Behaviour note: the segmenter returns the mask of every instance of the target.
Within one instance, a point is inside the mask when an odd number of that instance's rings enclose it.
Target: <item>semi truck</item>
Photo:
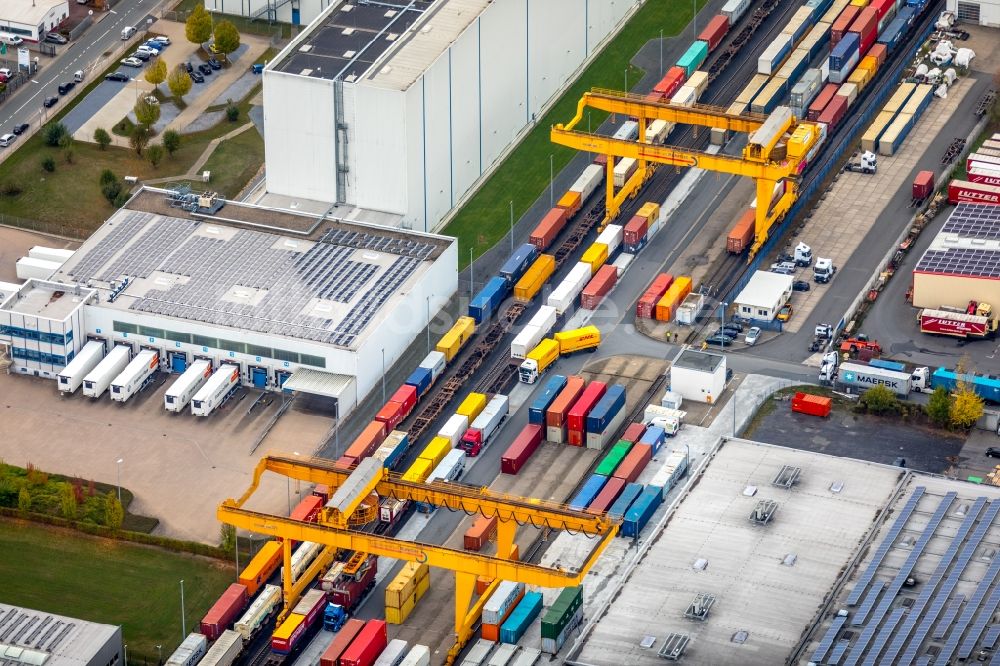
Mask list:
[[[81,386],[85,377],[103,360],[105,350],[104,343],[97,341],[89,341],[63,370],[57,376],[57,386],[61,394],[72,394]]]
[[[930,379],[931,389],[943,387],[950,391],[954,391],[959,380],[970,386],[975,393],[985,400],[994,403],[1000,403],[1000,378],[991,376],[967,373],[959,374],[954,371],[941,367],[932,374]]]
[[[555,309],[551,306],[543,305],[511,343],[511,354],[512,358],[524,359],[555,326],[558,315]]]
[[[833,379],[832,373],[836,372],[836,381],[844,387],[867,389],[877,386],[884,386],[900,396],[905,397],[912,391],[921,392],[926,392],[934,389],[930,382],[928,367],[916,367],[911,373],[887,368],[848,362],[825,372],[828,376],[821,373],[820,381],[829,381]],[[831,367],[824,364],[824,368]]]
[[[144,349],[137,354],[125,368],[111,383],[111,398],[116,401],[124,403],[142,389],[159,368],[159,354],[154,351]]]
[[[498,394],[493,396],[479,415],[473,421],[469,428],[463,436],[459,446],[469,457],[476,457],[487,446],[503,421],[507,417],[509,409],[509,401],[507,396]]]
[[[106,357],[88,374],[83,379],[83,395],[93,398],[99,398],[107,390],[111,383],[125,368],[128,364],[132,354],[131,347],[126,345],[116,345]]]
[[[240,385],[240,369],[235,365],[225,364],[215,371],[203,386],[193,397],[191,401],[191,413],[196,416],[208,416],[227,399],[230,394]]]
[[[177,413],[183,411],[197,391],[207,382],[212,373],[211,363],[203,358],[191,364],[179,378],[173,382],[166,392],[164,398],[165,410]]]
[[[997,335],[997,320],[985,315],[956,312],[940,309],[925,308],[919,312],[919,325],[922,333],[943,335],[961,338],[987,338]]]
[[[557,333],[551,338],[544,339],[530,352],[526,356],[519,368],[519,379],[521,383],[532,384],[560,357],[583,351],[595,351],[601,343],[601,335],[599,329],[593,325]]]

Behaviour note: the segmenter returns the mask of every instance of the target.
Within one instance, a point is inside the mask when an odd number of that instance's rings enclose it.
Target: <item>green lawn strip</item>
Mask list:
[[[267,22],[266,16],[254,20],[241,16],[229,14],[218,14],[218,20],[226,19],[233,23],[236,28],[242,33],[255,34],[271,34],[280,28],[282,38],[287,39],[291,37],[292,24],[279,22]],[[181,0],[172,7],[172,11],[185,16],[198,5],[203,4],[203,0]]]
[[[209,184],[212,190],[220,193],[227,198],[234,198],[246,185],[257,172],[264,161],[264,141],[255,128],[250,128],[236,136],[220,143],[202,169],[211,172],[211,180]],[[188,184],[195,190],[205,189],[206,185],[200,181],[181,179],[168,185]]]
[[[91,537],[67,530],[11,520],[0,520],[0,562],[4,563],[3,600],[8,603],[102,623],[121,625],[132,663],[157,663],[158,653],[156,645],[161,645],[164,658],[182,641],[179,580],[184,580],[187,631],[196,630],[198,621],[235,577],[233,566],[218,561],[120,541]]]
[[[549,156],[553,155],[554,169],[557,173],[574,157],[575,151],[549,142],[551,125],[568,122],[575,113],[577,104],[583,93],[594,87],[621,89],[625,82],[625,67],[629,67],[628,80],[636,82],[646,73],[627,63],[646,42],[659,36],[661,29],[665,38],[680,33],[692,18],[692,7],[683,3],[672,3],[656,0],[645,3],[586,69],[580,77],[542,118],[516,149],[497,169],[443,230],[444,234],[459,238],[459,268],[465,268],[469,261],[469,247],[473,248],[474,255],[478,257],[506,235],[509,229],[509,202],[513,199],[515,217],[519,218],[545,190],[549,181]],[[591,110],[590,123],[595,130],[605,119],[607,114]],[[704,5],[705,0],[698,0],[698,8]]]

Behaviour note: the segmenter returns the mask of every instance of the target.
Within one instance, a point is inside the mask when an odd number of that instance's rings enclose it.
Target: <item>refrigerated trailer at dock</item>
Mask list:
[[[159,354],[151,350],[141,350],[125,368],[111,383],[111,399],[123,403],[142,389],[159,368]]]
[[[167,411],[182,412],[197,392],[208,380],[212,374],[211,363],[206,360],[197,360],[176,380],[172,384],[167,390],[164,397],[164,406]]]
[[[70,363],[57,375],[57,385],[60,393],[72,394],[81,386],[85,378],[101,361],[104,357],[105,351],[104,343],[97,341],[89,341]]]
[[[207,416],[225,401],[226,399],[240,384],[240,369],[236,366],[227,364],[222,366],[209,378],[205,384],[193,397],[191,401],[191,411],[194,416]]]
[[[107,390],[111,383],[127,366],[131,357],[131,347],[126,345],[116,345],[111,351],[83,380],[83,395],[93,398],[98,398]]]

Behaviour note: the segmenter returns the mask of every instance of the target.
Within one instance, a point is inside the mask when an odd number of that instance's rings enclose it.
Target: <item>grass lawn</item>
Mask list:
[[[235,580],[234,568],[217,561],[129,543],[91,537],[68,531],[20,521],[0,520],[0,562],[4,563],[3,601],[9,603],[107,624],[122,625],[124,642],[129,646],[130,663],[157,663],[158,653],[155,645],[162,645],[164,657],[170,655],[181,641],[179,581],[184,580],[187,631],[196,630],[198,621],[226,587]]]
[[[692,19],[692,7],[686,3],[652,0],[645,3],[567,91],[524,139],[515,152],[508,157],[444,229],[442,233],[458,237],[460,269],[468,265],[470,246],[477,257],[505,236],[509,228],[509,202],[513,199],[515,216],[520,217],[547,187],[549,179],[549,155],[554,155],[554,169],[559,172],[572,158],[576,151],[551,143],[549,139],[550,127],[556,123],[568,121],[575,113],[576,106],[583,93],[594,87],[620,89],[624,86],[625,68],[629,66],[628,81],[637,81],[644,75],[643,71],[628,64],[633,55],[649,40],[657,38],[662,30],[664,37],[677,35]],[[603,122],[607,114],[592,111],[591,124],[595,129]],[[706,0],[697,0],[699,9]]]
[[[240,32],[245,33],[259,35],[273,34],[277,29],[281,29],[281,37],[287,39],[291,37],[292,24],[279,22],[268,23],[265,17],[255,20],[251,20],[245,17],[227,14],[220,17],[230,21]],[[186,15],[198,5],[203,5],[203,0],[180,0],[170,10]]]
[[[257,172],[264,160],[264,144],[263,139],[254,127],[220,143],[202,169],[211,171],[211,189],[220,193],[227,198],[233,198],[240,192]],[[177,181],[190,183],[193,189],[202,189],[206,186],[202,183],[191,183],[187,181]]]

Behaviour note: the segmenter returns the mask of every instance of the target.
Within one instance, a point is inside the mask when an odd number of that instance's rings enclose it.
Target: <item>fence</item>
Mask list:
[[[0,214],[0,227],[7,227],[21,229],[74,240],[78,239],[81,240],[86,239],[90,234],[92,230],[86,229],[70,228],[60,224],[28,219],[10,215]]]

